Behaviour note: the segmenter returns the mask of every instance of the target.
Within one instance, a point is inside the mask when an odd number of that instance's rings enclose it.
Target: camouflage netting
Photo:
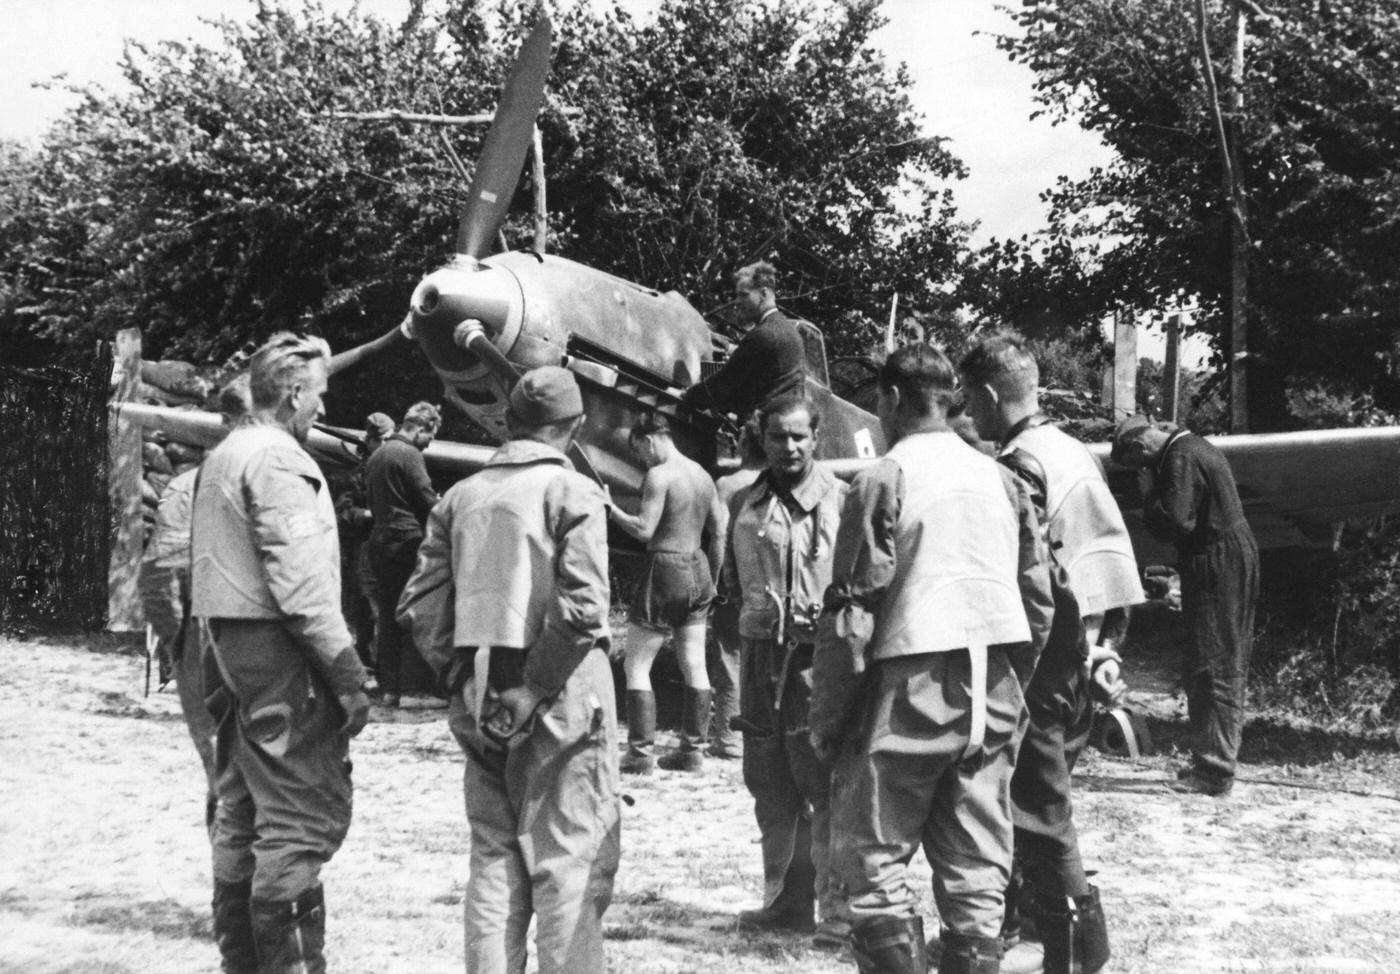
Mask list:
[[[145,404],[193,410],[215,409],[218,383],[230,369],[199,368],[182,361],[142,361],[141,377],[135,393],[135,401]],[[201,448],[171,441],[164,433],[157,430],[144,430],[142,436],[143,481],[142,486],[143,515],[148,535],[153,525],[156,508],[170,480],[175,476],[200,464],[204,452]]]
[[[59,368],[22,369],[0,364],[0,624],[6,628],[36,626],[74,631],[101,628],[106,616],[109,548],[107,406],[112,365],[110,348],[103,344],[87,371]]]

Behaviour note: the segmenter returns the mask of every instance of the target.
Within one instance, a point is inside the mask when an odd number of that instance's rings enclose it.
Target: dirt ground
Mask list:
[[[1400,758],[1393,738],[1355,739],[1257,719],[1248,728],[1242,781],[1228,800],[1178,796],[1164,788],[1178,760],[1172,741],[1182,730],[1179,706],[1162,671],[1136,667],[1132,705],[1149,715],[1159,751],[1152,757],[1129,761],[1090,749],[1077,772],[1077,815],[1089,866],[1097,870],[1114,942],[1113,972],[1379,972],[1400,970]],[[217,951],[210,939],[207,847],[202,825],[202,778],[172,690],[142,698],[143,659],[77,640],[0,641],[0,971],[28,974],[165,974],[218,971]],[[354,744],[356,815],[346,846],[327,869],[330,969],[338,974],[428,974],[461,970],[461,911],[468,850],[459,756],[439,713],[381,714]],[[701,776],[666,773],[625,781],[624,856],[606,929],[612,970],[632,974],[853,971],[849,957],[813,951],[799,938],[750,935],[735,930],[735,912],[757,903],[761,882],[756,830],[737,762],[710,761]],[[918,860],[919,886],[927,891],[927,866]]]

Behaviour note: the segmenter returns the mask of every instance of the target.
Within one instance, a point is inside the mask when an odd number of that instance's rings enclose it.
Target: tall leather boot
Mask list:
[[[1092,974],[1104,967],[1110,957],[1110,951],[1105,920],[1097,887],[1090,886],[1090,892],[1082,896],[1044,903],[1039,923],[1045,958],[1044,974]]]
[[[628,690],[627,695],[627,726],[628,736],[627,751],[620,763],[621,772],[631,774],[650,774],[656,765],[653,751],[656,723],[656,702],[654,692]]]
[[[714,688],[713,705],[714,711],[711,723],[711,736],[713,743],[709,753],[718,758],[733,759],[742,757],[742,738],[739,732],[733,729],[731,722],[740,714],[740,704],[738,688],[730,686],[722,689]]]
[[[258,962],[250,913],[251,881],[226,882],[215,879],[212,899],[213,931],[222,959],[221,970],[226,974],[258,974]]]
[[[858,971],[862,974],[928,974],[922,919],[917,916],[881,916],[857,922],[853,927],[850,940]]]
[[[964,936],[945,929],[941,936],[942,946],[938,974],[1000,974],[1001,942],[1000,937],[983,938]]]
[[[326,966],[324,957],[325,917],[324,895],[322,887],[318,885],[291,902],[252,900],[251,916],[260,974],[325,974]]]
[[[702,769],[710,719],[710,710],[713,693],[711,689],[697,690],[687,687],[684,696],[682,715],[680,748],[662,757],[657,764],[664,770],[696,772]]]

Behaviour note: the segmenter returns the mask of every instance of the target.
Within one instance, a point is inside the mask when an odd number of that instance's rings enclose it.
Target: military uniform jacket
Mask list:
[[[1144,599],[1131,541],[1120,511],[1096,459],[1083,445],[1047,421],[1018,424],[1000,451],[1002,459],[1031,484],[1043,505],[1048,546],[1052,557],[1064,569],[1083,616],[1102,614],[1110,609],[1140,604]]]
[[[607,619],[610,602],[604,495],[598,486],[577,472],[564,454],[544,444],[514,439],[495,452],[481,471],[451,487],[430,514],[417,565],[398,604],[398,622],[411,628],[418,649],[446,683],[467,650],[511,649],[524,651],[523,682],[542,698],[556,695],[591,648],[606,647],[610,637]]]
[[[831,580],[831,561],[842,507],[848,487],[828,471],[814,464],[804,479],[787,492],[779,491],[766,471],[732,498],[725,560],[720,586],[727,599],[741,600],[739,615],[740,636],[751,639],[775,639],[781,635],[812,643],[825,592]]]
[[[221,672],[238,698],[296,692],[288,681],[290,672],[308,664],[337,696],[355,692],[365,679],[340,608],[340,557],[334,505],[321,470],[290,434],[279,427],[246,420],[205,458],[194,497],[191,536],[192,615],[203,619],[276,620],[292,635],[303,656],[285,660],[270,648],[266,657],[231,659],[217,653]]]

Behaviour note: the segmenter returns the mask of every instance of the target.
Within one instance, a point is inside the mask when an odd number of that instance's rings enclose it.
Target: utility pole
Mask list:
[[[1249,432],[1250,426],[1248,408],[1248,376],[1249,348],[1247,315],[1249,242],[1245,192],[1239,147],[1243,114],[1245,108],[1244,91],[1245,45],[1247,33],[1246,12],[1242,0],[1226,0],[1230,14],[1231,36],[1230,58],[1227,69],[1229,115],[1223,111],[1210,51],[1206,0],[1196,0],[1197,28],[1202,73],[1208,105],[1214,121],[1222,171],[1222,191],[1228,211],[1231,271],[1228,320],[1229,328],[1230,430],[1235,433]]]
[[[1166,327],[1165,359],[1162,382],[1163,418],[1173,423],[1178,422],[1180,385],[1180,345],[1182,314],[1178,311],[1167,318]]]

